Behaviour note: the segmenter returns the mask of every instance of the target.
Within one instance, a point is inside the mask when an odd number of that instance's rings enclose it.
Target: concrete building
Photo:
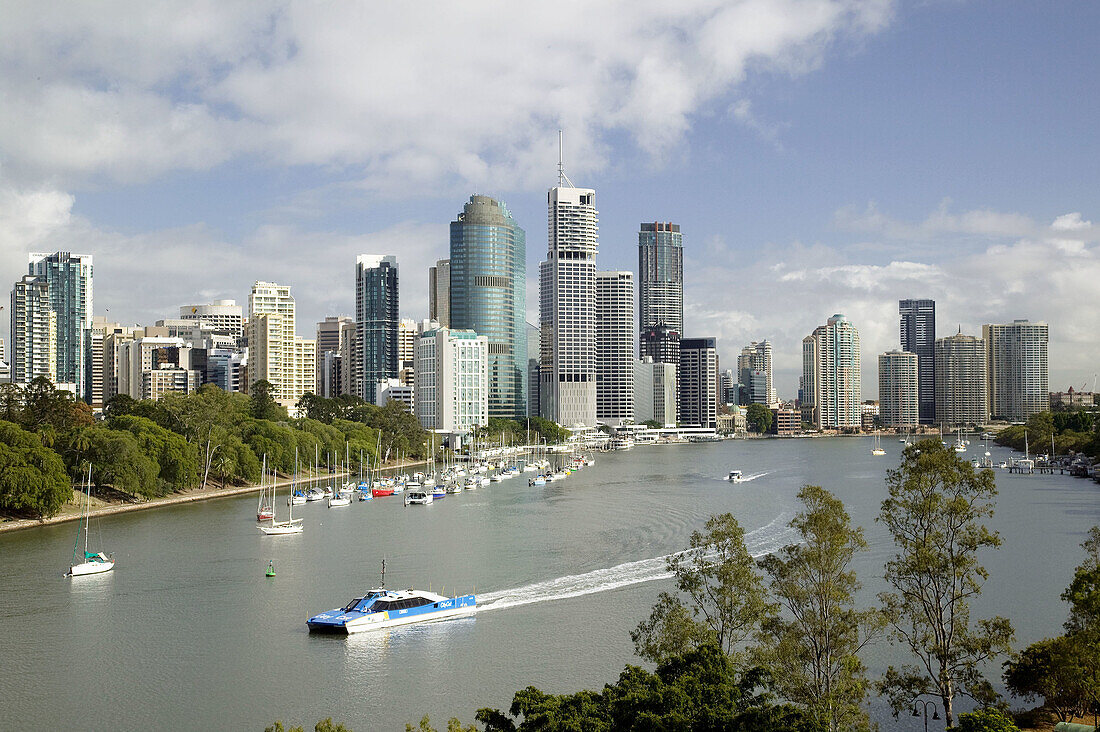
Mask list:
[[[71,389],[77,397],[87,400],[85,383],[88,333],[91,327],[93,304],[93,264],[91,255],[59,251],[54,253],[30,253],[28,274],[46,280],[51,310],[55,313],[56,371],[55,383],[60,387]]]
[[[663,325],[675,332],[683,333],[683,269],[682,234],[678,223],[641,223],[638,237],[639,257],[638,277],[639,291],[639,329],[645,329],[652,326]]]
[[[634,307],[634,286],[633,273],[628,271],[597,271],[596,276],[596,417],[600,423],[616,427],[635,422],[635,385],[634,380],[636,357]]]
[[[162,369],[190,371],[190,348],[182,339],[175,337],[148,335],[141,333],[136,337],[118,338],[118,356],[117,393],[125,394],[136,400],[158,398],[165,390],[172,391],[177,383],[177,375],[167,375],[162,378],[150,377],[148,373]],[[197,389],[197,374],[193,378],[185,374],[182,381],[185,385],[194,382]]]
[[[778,402],[773,384],[772,345],[768,339],[758,342],[754,341],[743,347],[738,357],[738,370],[739,382],[747,386],[749,390],[751,403],[758,403],[770,406]],[[754,387],[753,380],[755,371],[763,375],[764,382],[762,386]]]
[[[598,217],[594,190],[573,187],[562,172],[559,177],[559,186],[548,191],[548,258],[540,264],[540,311],[541,333],[540,366],[540,411],[542,416],[568,428],[596,426],[595,299],[595,260],[598,250]]]
[[[526,321],[525,326],[527,334],[527,382],[528,386],[527,405],[527,414],[532,417],[539,416],[540,403],[539,394],[540,344],[541,335],[538,327]]]
[[[52,306],[47,278],[27,275],[14,284],[11,296],[10,322],[12,345],[10,376],[11,382],[24,387],[39,376],[44,376],[57,383],[57,315]]]
[[[412,384],[404,384],[398,379],[387,379],[376,384],[376,392],[375,405],[384,406],[391,400],[396,400],[404,403],[411,413],[415,414],[415,399],[414,388]]]
[[[492,418],[523,419],[527,414],[526,248],[525,232],[514,220],[504,203],[484,195],[473,195],[450,226],[450,292],[449,327],[453,329],[470,329],[487,338],[489,345],[489,413]]]
[[[935,392],[937,379],[935,369],[934,344],[936,340],[935,301],[930,299],[908,299],[899,301],[901,351],[917,354],[918,360],[918,397],[920,420],[922,424],[935,424]]]
[[[413,385],[415,370],[415,345],[419,335],[419,327],[415,320],[409,319],[400,319],[398,329],[398,379],[401,384],[411,387]]]
[[[154,369],[147,370],[142,372],[141,391],[141,398],[156,401],[169,393],[187,394],[194,393],[200,385],[198,371],[183,368],[169,364],[163,364]]]
[[[718,364],[715,338],[692,338],[680,340],[680,358],[677,371],[678,393],[678,424],[682,426],[710,428],[716,428],[717,406],[717,396],[716,391]]]
[[[414,387],[415,414],[423,428],[444,433],[468,433],[488,423],[488,339],[472,331],[437,328],[423,333],[417,342]]]
[[[1010,324],[983,324],[983,339],[986,350],[986,365],[988,381],[987,401],[992,417],[1015,422],[1025,422],[1031,415],[1046,411],[1049,407],[1048,368],[1048,342],[1049,332],[1047,323],[1033,323],[1027,320],[1015,320]]]
[[[857,328],[842,314],[835,314],[822,326],[818,326],[813,333],[803,339],[803,411],[808,407],[816,427],[820,429],[857,429],[861,427],[861,367],[860,338]]]
[[[769,390],[767,385],[769,381],[767,372],[762,370],[748,370],[746,384],[748,391],[748,404],[756,403],[767,406],[771,405]]]
[[[1082,391],[1076,391],[1072,386],[1065,392],[1050,392],[1050,406],[1051,410],[1084,408],[1090,408],[1096,405],[1096,396],[1094,392]]]
[[[781,407],[777,407],[773,412],[775,433],[779,436],[791,436],[800,433],[802,427],[801,412],[797,409]]]
[[[316,342],[312,339],[302,339],[296,335],[296,307],[289,286],[257,281],[253,286],[249,302],[249,316],[246,328],[246,335],[249,346],[247,361],[247,383],[249,387],[261,379],[272,384],[271,396],[279,404],[289,409],[295,407],[304,393],[312,391],[315,385],[315,360]]]
[[[346,316],[327,316],[324,321],[318,322],[316,328],[314,364],[315,374],[313,393],[326,398],[335,398],[341,394],[340,368],[341,364],[340,354],[343,341],[354,328],[355,320]]]
[[[913,353],[895,350],[878,355],[878,382],[881,425],[886,428],[910,430],[919,425],[919,416],[918,356]]]
[[[429,318],[439,323],[441,327],[450,327],[450,259],[437,260],[435,266],[429,267]]]
[[[664,325],[654,325],[641,328],[639,351],[641,358],[650,357],[656,362],[679,364],[681,332]]]
[[[937,423],[947,428],[977,426],[985,424],[990,416],[986,388],[987,377],[986,346],[983,340],[960,333],[956,335],[936,340],[934,349],[937,379],[935,412]]]
[[[355,380],[361,384],[360,397],[371,403],[377,396],[374,386],[378,381],[398,377],[399,279],[397,259],[391,255],[359,255],[356,260],[356,314],[357,330],[356,339]]]
[[[649,357],[645,357],[634,364],[634,416],[636,423],[641,424],[648,421],[656,421],[663,427],[676,427],[678,391],[676,364],[656,362]]]
[[[219,299],[209,303],[181,306],[179,315],[180,319],[195,320],[208,324],[214,330],[224,332],[236,340],[236,345],[240,347],[244,333],[244,321],[243,308],[232,299]]]

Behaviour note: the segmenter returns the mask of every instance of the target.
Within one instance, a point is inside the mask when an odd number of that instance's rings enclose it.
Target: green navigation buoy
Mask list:
[[[266,577],[271,578],[275,577],[275,570],[273,565],[273,561],[270,561],[268,567],[266,571]]]

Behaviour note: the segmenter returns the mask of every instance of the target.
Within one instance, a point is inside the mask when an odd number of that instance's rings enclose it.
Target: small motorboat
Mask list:
[[[738,470],[733,470],[728,473],[727,480],[731,482],[738,483],[743,482],[744,479],[742,471]]]
[[[429,505],[433,503],[434,498],[431,492],[422,489],[420,490],[410,491],[405,494],[405,505]]]
[[[336,495],[329,498],[328,503],[328,508],[339,507],[343,507],[351,505],[351,495]]]

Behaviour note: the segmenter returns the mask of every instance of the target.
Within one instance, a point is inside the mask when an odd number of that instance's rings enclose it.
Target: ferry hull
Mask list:
[[[106,562],[99,561],[97,562],[87,562],[71,566],[69,576],[83,576],[97,574],[101,574],[113,570],[114,566],[114,561]]]
[[[440,621],[473,615],[476,611],[475,595],[467,595],[450,599],[436,604],[444,607],[418,612],[414,609],[404,611],[363,614],[355,612],[347,613],[337,610],[315,616],[306,622],[311,632],[342,634],[375,631],[403,625]]]

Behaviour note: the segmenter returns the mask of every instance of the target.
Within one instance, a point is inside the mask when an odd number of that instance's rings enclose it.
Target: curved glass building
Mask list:
[[[455,221],[450,223],[450,324],[452,329],[470,329],[488,339],[488,417],[521,419],[527,416],[527,386],[526,275],[525,231],[517,225],[504,204],[487,196],[473,195]]]

